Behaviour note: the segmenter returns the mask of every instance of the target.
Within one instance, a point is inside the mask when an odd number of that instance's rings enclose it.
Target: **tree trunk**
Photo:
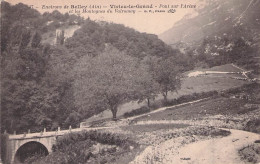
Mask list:
[[[167,97],[167,93],[169,92],[165,91],[163,94],[165,104],[166,103],[168,102]]]
[[[113,117],[112,119],[115,121],[117,120],[116,113],[117,115],[117,106],[115,106],[111,108],[112,113]]]
[[[147,98],[147,104],[150,111],[150,98]]]

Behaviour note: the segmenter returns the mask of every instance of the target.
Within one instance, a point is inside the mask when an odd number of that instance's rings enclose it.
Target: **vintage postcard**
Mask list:
[[[9,164],[29,163],[34,164],[127,164],[223,164],[260,163],[260,28],[260,0],[95,0],[46,0],[42,1],[28,0],[1,0],[1,95],[1,154],[0,163]]]

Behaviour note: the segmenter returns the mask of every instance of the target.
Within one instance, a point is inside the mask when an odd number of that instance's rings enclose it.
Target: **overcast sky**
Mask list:
[[[179,20],[185,15],[189,13],[194,13],[194,9],[186,8],[177,8],[175,13],[172,14],[168,13],[161,13],[149,14],[141,12],[124,14],[112,13],[114,14],[92,14],[82,13],[81,16],[85,17],[89,17],[93,20],[101,20],[108,21],[116,23],[124,24],[126,26],[131,27],[141,32],[153,33],[154,34],[159,34],[167,30],[172,27],[175,22]],[[109,5],[114,5],[112,4],[119,5],[117,4],[126,5],[134,5],[138,4],[143,5],[148,5],[153,4],[153,6],[160,6],[160,4],[165,5],[174,5],[189,4],[194,5],[199,5],[198,0],[42,0],[44,1],[36,0],[5,0],[12,4],[16,4],[20,2],[29,5],[33,5],[35,9],[36,9],[42,13],[47,11],[51,12],[53,10],[42,9],[43,5],[49,6],[50,5],[62,5],[60,6],[69,5],[67,6],[76,5],[95,5],[108,6],[105,10],[109,8]],[[69,11],[69,9],[65,10],[58,10],[63,13]]]

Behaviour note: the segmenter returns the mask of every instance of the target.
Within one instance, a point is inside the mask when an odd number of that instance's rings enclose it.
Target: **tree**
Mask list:
[[[94,107],[98,107],[103,109],[110,109],[112,113],[114,121],[116,118],[117,111],[119,105],[125,102],[135,99],[138,91],[141,87],[140,82],[141,72],[137,65],[138,64],[135,58],[129,56],[124,54],[116,49],[112,47],[108,46],[103,53],[93,58],[87,57],[83,58],[76,68],[77,76],[75,80],[75,96],[77,103],[79,107],[85,109],[89,109]]]
[[[56,44],[59,45],[63,45],[65,40],[65,34],[64,30],[60,30],[56,32]]]
[[[169,58],[165,58],[158,60],[153,71],[154,76],[155,80],[159,83],[160,87],[160,91],[162,94],[164,98],[164,101],[167,102],[167,98],[169,90],[170,91],[176,91],[180,88],[181,84],[180,77],[181,79],[181,73],[182,67],[178,65],[177,60],[173,57],[167,57]]]
[[[141,62],[140,69],[142,71],[141,82],[141,87],[138,94],[139,100],[139,102],[141,102],[146,99],[148,108],[150,109],[150,100],[155,98],[160,92],[160,86],[159,84],[153,76],[154,64],[157,59],[158,58],[147,55]]]
[[[35,34],[33,36],[31,44],[32,47],[35,48],[39,47],[42,37],[41,36],[38,32],[35,32]]]
[[[21,36],[20,47],[19,46],[20,50],[21,50],[25,48],[26,48],[30,41],[31,35],[31,31],[26,29],[25,29],[22,34]]]
[[[46,65],[47,59],[40,49],[34,49],[30,47],[25,49],[24,49],[19,52],[10,50],[7,56],[7,52],[5,52],[3,58],[1,68],[2,79],[1,92],[2,90],[1,105],[1,111],[3,116],[1,122],[2,128],[9,132],[13,132],[14,130],[18,132],[23,132],[29,129],[33,131],[38,131],[44,127],[51,129],[52,124],[52,120],[57,116],[56,110],[58,106],[59,98],[59,94],[56,89],[56,88],[49,86],[42,82],[45,77]]]

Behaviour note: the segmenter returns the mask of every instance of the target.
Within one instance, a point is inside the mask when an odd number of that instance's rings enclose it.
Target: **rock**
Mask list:
[[[239,140],[240,139],[233,139],[232,142],[235,142]]]
[[[179,158],[182,160],[191,160],[191,158],[187,158],[183,157],[185,158]]]

